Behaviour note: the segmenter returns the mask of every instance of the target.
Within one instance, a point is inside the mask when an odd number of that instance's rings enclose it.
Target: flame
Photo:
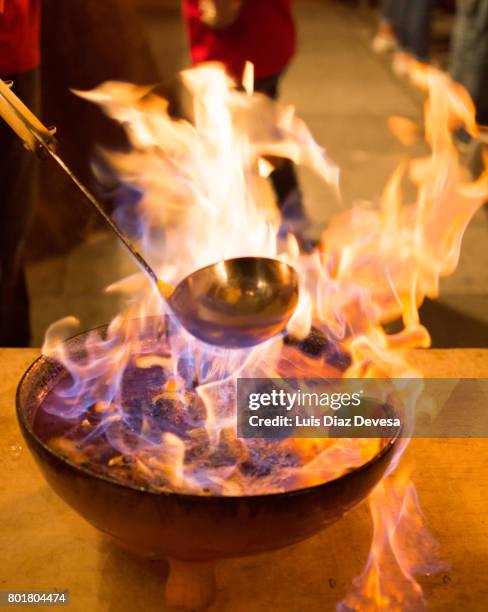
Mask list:
[[[353,583],[353,589],[337,607],[338,612],[348,612],[352,610],[359,610],[366,612],[386,611],[391,612],[402,612],[406,610],[420,610],[426,607],[422,590],[414,575],[437,572],[447,567],[438,560],[438,547],[426,526],[424,517],[420,510],[415,489],[410,480],[409,471],[404,469],[396,472],[377,486],[369,498],[369,503],[373,520],[374,532],[369,559],[364,571]]]
[[[107,461],[111,476],[130,477],[157,490],[176,490],[201,494],[242,495],[286,490],[321,483],[367,461],[377,453],[382,441],[321,439],[272,441],[237,439],[234,386],[237,377],[421,377],[405,363],[406,349],[430,346],[430,336],[419,320],[418,309],[424,298],[438,296],[440,278],[455,271],[466,225],[488,196],[488,174],[471,183],[466,177],[452,139],[452,130],[462,125],[475,135],[474,108],[466,93],[439,71],[417,67],[414,81],[426,91],[425,134],[431,155],[400,164],[388,181],[378,206],[362,201],[331,220],[316,251],[302,254],[294,236],[278,239],[280,217],[266,177],[272,172],[271,158],[285,157],[312,169],[337,193],[339,171],[291,108],[252,92],[252,69],[247,69],[243,91],[239,91],[217,65],[207,65],[181,73],[192,102],[192,122],[171,118],[167,103],[147,88],[111,82],[79,95],[100,105],[107,114],[124,126],[132,148],[127,152],[105,152],[106,161],[120,180],[119,222],[139,240],[142,251],[162,280],[163,293],[196,269],[227,258],[243,256],[272,256],[293,265],[300,275],[300,300],[284,341],[281,336],[253,349],[227,351],[200,343],[162,311],[159,292],[138,275],[115,284],[108,290],[125,292],[128,308],[111,322],[105,335],[91,331],[83,348],[83,357],[74,356],[62,342],[69,319],[48,329],[44,353],[61,362],[72,376],[46,408],[68,420],[83,419],[83,446],[57,438],[53,442],[60,451],[83,462],[96,449],[97,436],[106,436],[116,453]],[[394,470],[408,441],[400,442],[389,474],[370,496],[375,532],[367,568],[340,609],[393,610],[422,604],[422,592],[414,576],[433,547],[415,549],[424,536],[417,530],[422,522],[409,478]],[[146,373],[148,398],[135,415],[124,402],[124,381],[135,370]],[[410,122],[396,119],[390,125],[405,144],[411,142],[417,131]],[[167,431],[154,430],[155,412],[167,410],[171,405]],[[396,567],[407,585],[392,590],[387,568]],[[416,186],[415,201],[403,202],[402,184],[407,178]],[[313,337],[324,339],[318,355],[302,350]],[[403,330],[387,335],[383,324],[401,318]]]
[[[403,144],[406,146],[413,144],[418,138],[418,128],[415,122],[403,117],[397,116],[391,116],[388,120],[388,126],[393,135]]]

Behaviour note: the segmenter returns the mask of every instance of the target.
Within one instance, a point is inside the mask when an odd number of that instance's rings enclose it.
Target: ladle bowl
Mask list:
[[[168,299],[170,306],[178,320],[192,335],[209,344],[230,348],[243,348],[253,346],[267,340],[284,330],[297,305],[298,297],[298,274],[292,267],[279,260],[259,257],[243,257],[224,260],[196,271],[182,281]]]
[[[122,243],[141,268],[158,287],[164,299],[168,300],[175,315],[191,334],[207,343],[228,348],[241,348],[256,345],[283,331],[298,301],[298,276],[295,270],[281,261],[259,257],[247,257],[221,261],[194,272],[180,283],[174,291],[164,280],[160,279],[146,260],[106,212],[101,204],[70,169],[56,151],[54,136],[55,128],[47,129],[11,90],[10,85],[0,79],[0,115],[20,137],[27,148],[43,157],[51,157],[85,199],[97,212]]]

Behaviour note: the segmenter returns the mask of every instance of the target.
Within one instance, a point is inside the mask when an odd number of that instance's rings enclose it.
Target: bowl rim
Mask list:
[[[107,475],[95,472],[81,465],[77,464],[60,454],[56,452],[37,436],[25,417],[24,412],[21,407],[20,393],[22,388],[35,369],[45,367],[49,364],[56,365],[66,370],[60,362],[48,356],[41,354],[29,366],[22,376],[16,388],[15,401],[17,419],[23,431],[27,433],[30,437],[50,455],[73,470],[79,471],[85,475],[125,489],[130,489],[142,494],[149,494],[159,497],[171,497],[197,501],[208,500],[208,502],[216,500],[223,500],[236,501],[278,498],[302,495],[306,495],[325,487],[332,486],[338,482],[366,470],[392,451],[402,436],[403,424],[396,430],[395,435],[388,439],[378,452],[366,462],[358,466],[349,469],[337,477],[315,485],[284,491],[246,495],[212,495],[189,493],[178,491],[159,491],[130,483],[125,483]],[[104,324],[73,335],[63,341],[63,344],[82,337],[94,331],[107,329],[108,325]]]

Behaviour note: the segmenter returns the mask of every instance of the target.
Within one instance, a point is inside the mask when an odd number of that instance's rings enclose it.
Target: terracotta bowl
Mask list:
[[[91,524],[123,546],[145,557],[171,559],[172,571],[167,586],[167,599],[185,607],[204,607],[215,595],[213,563],[222,558],[245,556],[281,548],[308,538],[339,519],[366,498],[385,473],[394,455],[398,438],[384,441],[379,452],[368,462],[336,479],[319,485],[283,493],[246,496],[203,496],[151,491],[144,488],[122,483],[76,465],[47,446],[32,430],[36,412],[49,391],[67,374],[64,368],[48,358],[40,357],[29,368],[19,383],[16,400],[18,421],[25,440],[48,484],[62,499]],[[68,341],[74,351],[83,344],[83,334]],[[179,593],[180,583],[185,585],[183,602]]]

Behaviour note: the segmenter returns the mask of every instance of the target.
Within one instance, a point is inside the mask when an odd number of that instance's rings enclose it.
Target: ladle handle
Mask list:
[[[23,141],[26,148],[44,158],[48,155],[52,158],[75,185],[85,198],[97,211],[127,249],[150,279],[157,284],[160,292],[167,298],[171,292],[171,285],[159,280],[156,274],[143,257],[121,231],[94,196],[84,185],[57,154],[55,150],[55,128],[48,129],[10,89],[11,84],[0,79],[0,115]]]
[[[49,154],[62,169],[72,182],[84,196],[86,200],[90,202],[95,208],[99,214],[110,227],[146,274],[159,286],[159,279],[154,271],[143,257],[121,231],[111,218],[105,211],[102,206],[93,195],[76,176],[65,163],[49,145],[46,148]]]
[[[47,143],[53,142],[54,138],[55,129],[48,130],[22,101],[11,90],[12,82],[7,82],[0,79],[0,115],[14,131],[24,143],[24,146],[32,152],[37,152],[39,144],[39,136]]]

